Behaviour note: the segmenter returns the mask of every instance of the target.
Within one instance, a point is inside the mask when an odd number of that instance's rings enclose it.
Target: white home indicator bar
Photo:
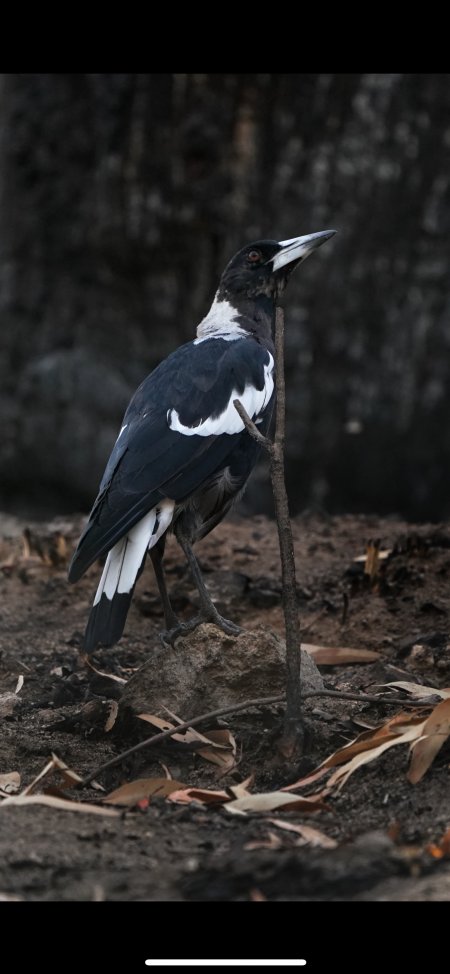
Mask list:
[[[224,967],[228,966],[241,967],[287,967],[306,966],[306,959],[300,959],[296,960],[292,959],[287,960],[283,959],[278,960],[270,959],[266,960],[262,959],[256,959],[252,960],[248,959],[232,959],[224,960],[220,959],[212,960],[200,959],[196,960],[192,959],[181,960],[157,959],[146,959],[145,964],[149,966],[179,967],[216,966]]]

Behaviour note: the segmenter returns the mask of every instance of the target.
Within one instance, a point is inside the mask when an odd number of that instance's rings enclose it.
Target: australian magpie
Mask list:
[[[69,580],[75,583],[95,560],[107,556],[86,629],[84,648],[88,653],[99,645],[112,646],[122,635],[135,585],[149,551],[164,608],[167,641],[173,641],[179,633],[191,630],[202,620],[212,621],[228,633],[237,634],[241,629],[220,616],[208,593],[191,546],[209,533],[223,518],[243,490],[261,449],[249,434],[232,402],[238,398],[263,434],[268,431],[274,404],[274,348],[272,336],[277,298],[295,267],[336,232],[329,230],[281,241],[259,240],[239,250],[224,270],[211,308],[197,328],[197,338],[172,352],[141,384],[128,407],[101,482],[98,495],[70,565]],[[200,614],[188,623],[180,623],[172,608],[165,582],[162,563],[167,532],[172,529],[187,558],[200,597]]]

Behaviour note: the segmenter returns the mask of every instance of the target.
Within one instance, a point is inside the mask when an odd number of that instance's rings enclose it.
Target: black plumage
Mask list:
[[[141,384],[127,408],[121,430],[110,457],[87,526],[80,539],[69,570],[69,581],[77,581],[94,561],[109,553],[86,631],[84,647],[89,652],[99,644],[111,645],[121,637],[137,577],[144,567],[146,553],[150,551],[164,607],[168,639],[208,618],[229,632],[240,631],[234,624],[220,617],[205,588],[191,546],[216,526],[242,491],[260,452],[258,446],[248,433],[232,403],[238,397],[263,434],[268,431],[274,403],[274,351],[272,337],[276,298],[296,265],[335,232],[327,231],[288,241],[257,241],[239,252],[224,271],[212,307],[197,329],[197,338],[174,351]],[[161,566],[167,529],[172,528],[187,557],[200,594],[201,614],[189,623],[179,623],[171,607]]]

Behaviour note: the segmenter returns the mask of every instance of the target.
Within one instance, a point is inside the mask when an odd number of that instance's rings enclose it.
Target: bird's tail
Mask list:
[[[114,645],[122,635],[135,586],[144,566],[147,551],[154,546],[170,524],[173,512],[173,502],[165,501],[154,508],[129,531],[109,552],[105,564],[86,629],[83,646],[86,653],[92,652],[98,645],[109,646]]]

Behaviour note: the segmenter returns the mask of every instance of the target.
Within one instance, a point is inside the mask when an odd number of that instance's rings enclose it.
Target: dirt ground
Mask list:
[[[0,807],[0,899],[28,901],[208,901],[450,900],[450,860],[432,850],[450,825],[449,790],[450,746],[446,744],[418,785],[408,783],[408,747],[395,747],[359,770],[315,815],[280,811],[275,818],[293,825],[310,825],[335,842],[333,849],[300,843],[299,835],[268,823],[268,813],[231,816],[224,807],[169,803],[162,796],[112,817],[77,813],[41,805]],[[118,720],[109,732],[99,714],[108,715],[121,690],[120,684],[87,669],[78,652],[100,568],[95,565],[77,586],[67,585],[67,561],[82,524],[80,517],[47,525],[30,523],[26,548],[21,537],[25,524],[6,515],[0,519],[0,703],[0,773],[20,772],[22,788],[30,783],[54,752],[82,777],[153,730],[134,721]],[[294,521],[299,601],[304,640],[315,645],[377,650],[381,658],[368,664],[321,666],[326,688],[380,693],[379,684],[403,680],[441,688],[450,686],[449,586],[450,578],[450,529],[445,525],[408,525],[394,518],[302,516]],[[403,708],[385,704],[338,701],[320,697],[310,703],[307,720],[307,752],[295,768],[279,761],[276,743],[282,721],[281,704],[232,715],[210,727],[230,728],[238,744],[238,765],[226,776],[181,744],[170,741],[137,754],[97,777],[108,791],[135,778],[171,776],[188,786],[223,789],[254,773],[253,792],[277,790],[307,774],[336,749]],[[196,548],[208,583],[221,611],[250,630],[262,625],[283,635],[280,574],[276,526],[264,517],[224,522]],[[162,614],[150,563],[139,582],[121,644],[95,653],[95,664],[103,671],[127,679],[158,648]],[[180,551],[172,539],[168,547],[168,579],[178,613],[187,618],[195,612],[195,595]],[[371,582],[359,560],[372,539],[390,552]],[[89,786],[75,797],[98,804],[101,795]],[[10,699],[22,674],[25,682],[10,707]]]

